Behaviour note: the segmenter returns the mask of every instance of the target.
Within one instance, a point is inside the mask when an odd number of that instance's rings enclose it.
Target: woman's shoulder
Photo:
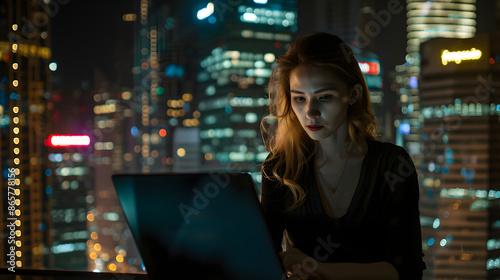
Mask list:
[[[404,155],[408,155],[408,153],[405,148],[402,147],[389,142],[384,142],[376,140],[367,140],[367,144],[368,146],[369,152],[373,152],[377,154],[386,154],[391,153],[389,154]]]
[[[370,154],[372,158],[387,162],[402,161],[408,162],[413,164],[412,160],[406,149],[400,146],[396,145],[392,143],[375,140],[367,140],[368,149],[368,153]]]

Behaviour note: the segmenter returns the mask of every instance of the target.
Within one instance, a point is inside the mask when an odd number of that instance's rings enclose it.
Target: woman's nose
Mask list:
[[[320,112],[314,105],[314,104],[309,103],[307,109],[306,113],[306,117],[309,119],[312,119],[319,118],[320,114]]]

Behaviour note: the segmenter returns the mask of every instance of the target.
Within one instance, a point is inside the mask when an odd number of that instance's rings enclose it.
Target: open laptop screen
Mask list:
[[[149,275],[159,279],[214,279],[282,279],[283,271],[265,224],[251,176],[246,173],[211,173],[139,174],[114,174],[112,179],[125,215]]]

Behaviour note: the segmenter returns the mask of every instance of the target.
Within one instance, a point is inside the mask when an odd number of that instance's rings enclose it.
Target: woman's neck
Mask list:
[[[319,164],[330,163],[335,162],[342,159],[346,159],[348,156],[348,152],[345,144],[347,137],[347,121],[343,121],[345,122],[340,126],[336,132],[329,137],[325,139],[319,141],[318,154],[317,159]]]

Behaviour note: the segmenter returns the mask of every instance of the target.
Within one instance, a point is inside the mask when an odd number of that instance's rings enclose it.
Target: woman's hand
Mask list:
[[[283,252],[279,253],[284,267],[287,272],[288,279],[299,280],[305,280],[320,279],[315,272],[318,268],[319,262],[314,259],[310,257],[298,249],[292,248],[293,249]]]

